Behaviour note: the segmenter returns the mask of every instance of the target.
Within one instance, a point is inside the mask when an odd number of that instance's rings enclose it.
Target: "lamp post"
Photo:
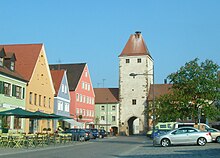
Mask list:
[[[154,133],[155,129],[155,97],[154,88],[154,84],[153,86],[153,90],[152,88],[153,94],[153,98],[152,107],[152,111],[153,117],[152,118],[153,124],[153,128],[152,133]],[[153,77],[153,85],[154,83],[154,65],[153,68],[150,70],[148,72],[152,70],[153,70],[153,73],[151,74],[144,73],[140,74],[136,73],[130,73],[129,76],[132,76],[134,78],[139,75],[147,75],[148,76],[149,75]]]

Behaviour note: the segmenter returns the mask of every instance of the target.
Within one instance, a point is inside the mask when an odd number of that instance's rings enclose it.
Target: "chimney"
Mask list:
[[[135,37],[138,38],[140,37],[141,33],[141,31],[136,31],[135,33]]]

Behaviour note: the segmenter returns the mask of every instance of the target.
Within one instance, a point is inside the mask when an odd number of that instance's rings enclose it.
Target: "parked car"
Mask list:
[[[209,128],[205,130],[209,132],[210,132],[212,137],[212,140],[218,143],[220,143],[220,130],[213,128]]]
[[[98,129],[92,128],[94,129],[90,129],[91,132],[94,138],[94,139],[99,138],[99,133]]]
[[[71,133],[72,135],[72,140],[85,141],[91,140],[90,139],[90,137],[88,133],[85,133],[87,132],[83,129],[74,128],[68,129],[62,133]]]
[[[172,130],[163,130],[155,129],[154,133],[153,131],[150,137],[153,138],[157,136],[166,134],[168,132]]]
[[[100,129],[99,132],[99,138],[102,138],[107,137],[107,133],[104,129]]]
[[[159,136],[154,137],[153,144],[156,145],[160,145],[164,147],[171,146],[169,145],[186,144],[197,144],[201,146],[203,146],[208,142],[212,142],[211,132],[207,132],[201,131],[193,127],[182,127],[171,131],[166,134],[162,135],[157,135]]]
[[[91,129],[85,129],[85,132],[88,133],[88,134],[90,138],[91,139],[95,139],[95,137],[94,137],[92,132]]]

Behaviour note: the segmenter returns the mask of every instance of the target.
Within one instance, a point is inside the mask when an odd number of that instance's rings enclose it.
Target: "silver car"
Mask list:
[[[197,129],[193,127],[182,127],[177,129],[176,129],[169,132],[163,135],[160,135],[154,138],[153,143],[155,145],[160,145],[164,147],[171,146],[169,145],[186,144],[199,144],[197,145],[203,146],[208,142],[212,142],[211,132],[202,132]]]

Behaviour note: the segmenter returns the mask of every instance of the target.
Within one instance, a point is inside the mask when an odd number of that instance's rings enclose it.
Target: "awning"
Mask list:
[[[71,128],[73,128],[75,126],[84,127],[84,124],[76,121],[77,120],[71,119],[65,119],[62,121],[65,121],[71,124]]]

